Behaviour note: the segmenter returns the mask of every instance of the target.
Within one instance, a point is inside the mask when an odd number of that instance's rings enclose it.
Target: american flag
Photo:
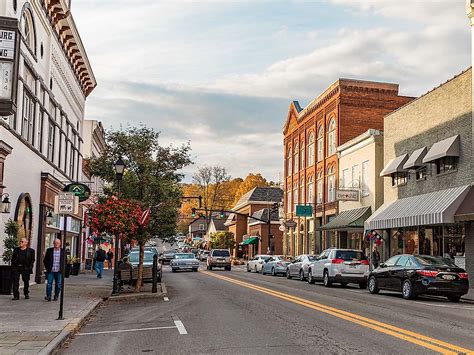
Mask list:
[[[145,209],[142,213],[139,223],[143,226],[147,226],[150,221],[151,212],[151,208]]]

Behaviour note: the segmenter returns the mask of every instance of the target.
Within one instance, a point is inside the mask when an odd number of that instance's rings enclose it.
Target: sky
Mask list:
[[[251,172],[260,172],[269,180],[278,181],[282,178],[283,162],[283,128],[291,100],[298,100],[302,108],[339,78],[349,78],[399,83],[401,95],[419,96],[471,66],[471,46],[470,27],[465,11],[464,0],[269,0],[214,1],[106,0],[72,0],[72,12],[98,83],[97,87],[87,99],[86,119],[100,120],[106,129],[144,124],[161,132],[160,144],[178,146],[190,142],[194,164],[184,170],[188,181],[199,165],[223,165],[233,177],[244,177]]]

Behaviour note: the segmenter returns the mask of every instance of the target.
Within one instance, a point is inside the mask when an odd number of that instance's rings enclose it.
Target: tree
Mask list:
[[[169,146],[165,148],[159,144],[159,133],[141,124],[141,126],[117,130],[111,130],[106,133],[107,148],[103,154],[98,158],[91,160],[90,165],[91,174],[109,182],[109,186],[104,192],[109,195],[117,193],[117,184],[113,167],[116,160],[121,157],[126,164],[126,168],[121,185],[121,198],[140,202],[142,209],[151,208],[150,223],[145,227],[139,227],[128,237],[137,241],[140,249],[138,280],[134,291],[139,292],[142,282],[144,248],[146,241],[155,235],[165,237],[173,235],[176,230],[181,193],[179,184],[183,177],[181,169],[192,163],[189,156],[190,148],[189,144],[178,147]]]
[[[250,173],[239,186],[239,187],[234,197],[233,205],[235,206],[241,197],[246,193],[256,187],[269,186],[269,185],[266,179],[259,173],[256,174]]]
[[[2,255],[2,258],[4,262],[10,265],[13,253],[13,249],[18,246],[19,242],[18,238],[19,228],[20,228],[17,222],[10,219],[5,223],[5,227],[4,231],[7,236],[4,240],[4,251]]]
[[[211,249],[227,249],[234,248],[235,246],[234,234],[232,232],[224,231],[220,231],[222,232],[217,232],[211,235],[210,240]]]

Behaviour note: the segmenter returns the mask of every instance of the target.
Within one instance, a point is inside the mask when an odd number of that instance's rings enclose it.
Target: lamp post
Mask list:
[[[113,294],[117,295],[119,293],[118,284],[118,254],[119,250],[118,246],[119,242],[119,236],[117,233],[115,236],[115,245],[114,266],[113,289]],[[122,160],[120,156],[114,165],[114,169],[116,174],[118,193],[118,198],[120,198],[121,192],[121,182],[125,168],[125,164],[123,160]]]

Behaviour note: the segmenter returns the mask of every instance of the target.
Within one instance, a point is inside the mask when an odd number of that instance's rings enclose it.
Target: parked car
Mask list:
[[[279,274],[281,275],[285,275],[286,273],[287,268],[290,263],[285,256],[281,255],[275,255],[270,258],[263,264],[262,273],[263,275],[268,274],[272,274],[270,275],[275,276]]]
[[[139,264],[139,251],[135,250],[132,250],[128,255],[127,257],[129,262],[133,268],[137,268]],[[154,253],[150,251],[145,250],[144,254],[143,267],[146,268],[152,268],[153,264],[153,259]],[[162,271],[161,264],[157,262],[157,281],[160,282],[162,277]],[[148,278],[144,280],[148,281]]]
[[[428,294],[447,297],[450,302],[458,302],[462,296],[468,292],[469,286],[468,275],[465,270],[455,265],[451,260],[440,257],[423,255],[413,255],[403,254],[392,257],[370,273],[368,284],[370,293],[375,294],[382,290],[400,291],[405,299],[412,299],[421,294]]]
[[[176,249],[171,249],[173,250],[168,250],[162,253],[160,260],[162,264],[170,263],[172,259],[174,259],[175,254],[178,252]]]
[[[196,272],[198,271],[199,263],[199,261],[194,257],[196,256],[192,253],[176,253],[170,263],[171,269],[172,267],[172,272],[175,272],[179,270],[188,270]]]
[[[369,272],[369,264],[367,259],[362,250],[348,249],[338,249],[332,248],[324,250],[308,268],[307,282],[311,284],[317,281],[323,281],[325,287],[330,287],[334,283],[340,283],[343,287],[349,283],[357,283],[364,290],[367,286],[367,279]]]
[[[258,272],[262,272],[264,263],[268,261],[272,256],[273,255],[263,255],[257,254],[254,258],[250,259],[247,264],[247,272],[252,272],[250,271]]]
[[[203,250],[199,255],[198,259],[201,261],[206,261],[210,253],[209,251],[205,250]]]
[[[225,270],[230,271],[231,269],[231,258],[230,251],[227,249],[212,249],[209,254],[207,260],[207,269],[211,271],[213,267],[224,267]]]
[[[300,255],[293,261],[288,265],[286,272],[286,276],[289,280],[293,277],[298,277],[302,281],[306,280],[308,275],[308,271],[309,265],[316,261],[317,255],[311,255],[303,254],[305,255]]]
[[[149,246],[145,246],[144,249],[146,251],[152,252],[152,253],[157,255],[159,254],[157,249],[155,248],[157,247]],[[131,249],[131,252],[137,252],[139,251],[139,247],[135,247]]]

